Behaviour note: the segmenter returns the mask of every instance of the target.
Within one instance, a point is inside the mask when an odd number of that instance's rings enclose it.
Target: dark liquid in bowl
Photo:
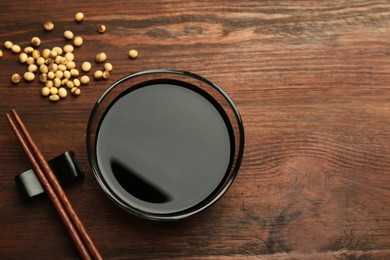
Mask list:
[[[96,147],[98,166],[103,180],[120,199],[138,210],[156,214],[167,214],[183,211],[197,205],[213,193],[225,178],[231,166],[233,146],[232,135],[232,128],[223,109],[209,94],[190,84],[175,80],[160,80],[144,83],[133,87],[113,101],[100,123],[98,131]]]

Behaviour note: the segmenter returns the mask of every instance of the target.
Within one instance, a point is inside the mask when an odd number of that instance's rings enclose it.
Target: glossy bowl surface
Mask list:
[[[92,168],[93,173],[102,189],[108,196],[112,200],[124,210],[134,215],[144,218],[154,220],[175,220],[184,218],[197,213],[207,208],[218,200],[227,190],[234,180],[237,174],[242,160],[244,147],[244,130],[242,121],[238,110],[230,97],[218,86],[214,83],[204,78],[193,73],[183,71],[162,69],[137,72],[127,76],[119,80],[110,86],[98,99],[91,113],[88,124],[87,131],[87,148],[88,158]],[[107,174],[101,166],[98,151],[98,144],[99,133],[103,122],[116,102],[125,95],[132,95],[137,92],[135,90],[146,86],[151,82],[178,82],[192,91],[199,93],[206,97],[208,101],[218,108],[224,120],[229,131],[230,149],[229,165],[226,169],[226,171],[212,190],[195,204],[179,210],[161,210],[162,204],[158,205],[160,210],[151,210],[141,207],[127,198],[125,193],[120,193],[108,179]],[[142,118],[142,108],[138,113]],[[114,124],[112,128],[118,128]],[[208,158],[213,162],[213,158]]]

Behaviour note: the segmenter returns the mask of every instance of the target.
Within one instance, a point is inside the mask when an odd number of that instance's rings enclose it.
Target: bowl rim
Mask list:
[[[90,114],[87,125],[86,134],[86,147],[88,160],[94,175],[97,180],[99,185],[110,199],[116,203],[122,209],[136,216],[146,219],[161,221],[172,220],[177,220],[188,217],[204,210],[219,200],[232,184],[237,175],[242,162],[244,151],[244,128],[242,119],[237,107],[227,93],[223,89],[213,82],[203,77],[191,72],[181,70],[169,69],[153,69],[151,70],[145,70],[136,72],[125,76],[110,85],[98,98]],[[97,164],[97,160],[93,157],[91,149],[91,134],[93,122],[95,119],[96,113],[101,103],[108,94],[115,88],[122,83],[131,79],[150,74],[173,74],[190,77],[203,82],[215,89],[225,98],[233,112],[238,124],[239,136],[239,141],[237,159],[236,163],[233,167],[231,176],[227,180],[222,189],[209,201],[202,206],[188,212],[178,211],[177,213],[163,214],[159,214],[141,211],[125,203],[106,185],[105,181],[101,179],[99,168]]]

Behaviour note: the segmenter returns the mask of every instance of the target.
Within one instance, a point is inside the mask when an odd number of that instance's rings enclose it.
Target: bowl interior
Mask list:
[[[242,158],[244,142],[243,125],[237,108],[225,92],[214,83],[192,73],[172,70],[152,70],[132,74],[118,81],[108,88],[97,101],[89,119],[87,131],[87,142],[88,156],[94,174],[106,194],[123,209],[133,214],[144,218],[156,220],[172,220],[186,217],[205,209],[219,199],[232,183],[238,171]]]

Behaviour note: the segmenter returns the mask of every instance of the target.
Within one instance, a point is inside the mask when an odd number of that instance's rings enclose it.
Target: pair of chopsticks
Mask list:
[[[85,227],[73,207],[50,167],[46,161],[38,148],[15,110],[13,108],[11,112],[6,114],[6,118],[30,162],[38,178],[56,209],[61,219],[65,225],[79,252],[83,259],[103,259],[96,246],[90,237]]]

